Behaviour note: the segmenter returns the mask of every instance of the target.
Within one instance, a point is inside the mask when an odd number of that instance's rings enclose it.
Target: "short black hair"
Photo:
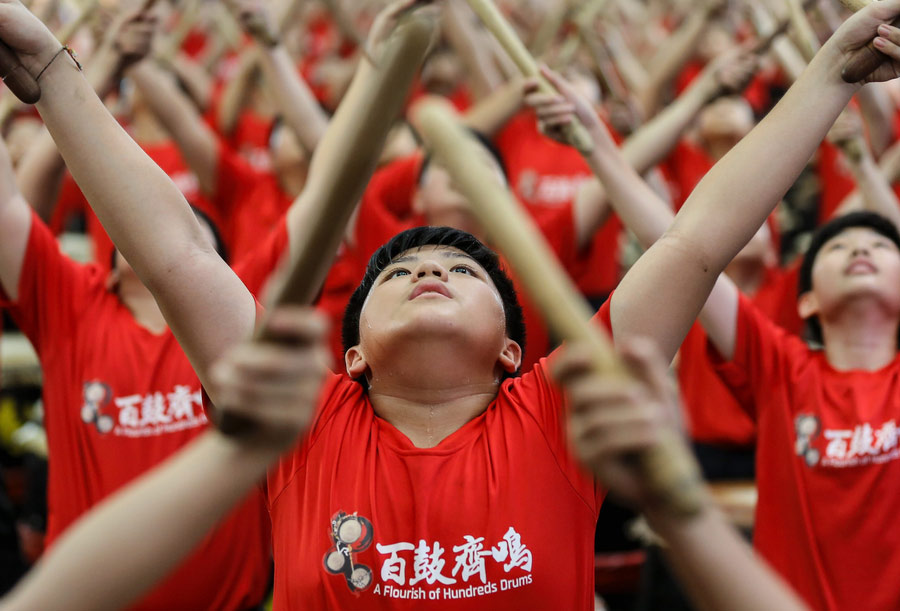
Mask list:
[[[479,142],[484,149],[488,152],[498,165],[506,183],[509,183],[508,169],[506,164],[499,149],[489,138],[479,131],[472,128],[467,127],[466,130],[473,138]],[[420,186],[427,170],[433,160],[433,154],[427,150],[419,169],[416,184]]]
[[[867,228],[889,239],[900,249],[900,234],[894,224],[884,216],[868,211],[858,211],[837,217],[818,228],[813,234],[810,244],[803,258],[798,277],[798,297],[812,290],[812,271],[817,256],[822,247],[830,240],[848,229],[855,228]],[[818,343],[822,342],[822,331],[820,322],[816,317],[812,317],[807,320],[807,331],[809,338]]]
[[[344,352],[360,343],[359,321],[363,305],[380,273],[405,251],[431,245],[457,248],[471,257],[485,270],[497,288],[503,304],[507,336],[518,344],[525,353],[526,333],[522,310],[513,283],[503,268],[497,254],[469,233],[450,227],[423,226],[410,229],[396,235],[373,254],[368,263],[364,278],[351,297],[345,310],[342,323],[342,340]],[[504,378],[517,376],[517,372],[511,374],[504,374]],[[367,382],[361,377],[356,379],[365,386]]]

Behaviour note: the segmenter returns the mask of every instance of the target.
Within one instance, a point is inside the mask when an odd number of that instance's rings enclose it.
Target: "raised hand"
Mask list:
[[[245,31],[261,44],[271,47],[276,45],[279,41],[279,29],[271,12],[262,0],[227,0],[226,5]]]
[[[284,449],[290,448],[297,436],[305,431],[312,417],[323,377],[328,369],[330,357],[326,344],[326,328],[323,317],[309,307],[285,307],[274,311],[267,324],[267,330],[275,340],[267,342],[247,341],[230,349],[212,369],[211,393],[216,397],[216,409],[225,414],[231,414],[252,420],[256,425],[248,441],[269,446],[279,445]]]
[[[830,47],[838,53],[837,67],[842,67],[861,49],[871,42],[874,42],[875,48],[885,55],[885,61],[862,82],[874,82],[890,80],[900,76],[900,32],[889,24],[900,15],[900,0],[883,0],[878,2],[874,2],[855,13],[834,33],[823,48]]]
[[[158,18],[151,8],[138,10],[124,14],[114,20],[111,30],[113,37],[113,47],[120,56],[121,68],[125,68],[145,58],[151,50],[158,23]]]
[[[14,51],[26,69],[31,75],[36,77],[41,71],[54,57],[61,45],[49,29],[18,0],[0,0],[0,39]]]
[[[542,73],[559,93],[555,94],[541,92],[537,78],[526,79],[523,84],[526,104],[535,110],[542,133],[564,144],[568,144],[564,130],[576,118],[583,124],[589,133],[593,134],[596,129],[604,129],[591,103],[561,76],[547,67],[541,66]]]
[[[648,479],[633,459],[634,454],[660,443],[664,432],[677,426],[677,394],[667,374],[667,367],[655,345],[650,340],[635,338],[622,348],[619,353],[635,377],[627,381],[619,375],[598,373],[589,350],[577,344],[566,344],[558,353],[553,364],[553,375],[567,395],[571,412],[569,424],[570,439],[576,454],[610,491],[625,501],[643,508],[653,505],[658,496],[650,492]]]

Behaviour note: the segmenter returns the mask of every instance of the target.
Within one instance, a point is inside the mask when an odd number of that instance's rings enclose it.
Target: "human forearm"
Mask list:
[[[759,609],[778,609],[784,611],[797,611],[808,609],[798,596],[757,556],[717,509],[708,506],[699,516],[688,519],[669,518],[648,514],[651,525],[666,543],[664,550],[676,574],[693,602],[703,610],[755,611]]]
[[[849,164],[857,184],[857,188],[862,198],[865,209],[875,212],[891,220],[900,229],[900,202],[890,183],[880,169],[863,141],[859,142],[860,157]]]
[[[651,120],[643,125],[626,140],[622,147],[623,156],[637,172],[642,174],[663,160],[677,143],[684,131],[692,122],[704,105],[714,98],[719,88],[714,79],[709,75],[699,79],[679,97]]]
[[[490,94],[503,84],[504,79],[494,62],[492,49],[479,34],[473,13],[462,0],[451,0],[444,5],[442,25],[444,34],[458,55],[464,66],[476,98],[481,99]]]
[[[209,364],[228,346],[246,336],[253,326],[253,300],[243,285],[213,249],[181,193],[168,176],[149,158],[112,117],[68,58],[62,58],[51,65],[41,78],[43,95],[37,106],[69,169],[109,236],[156,299],[169,324],[203,382]]]
[[[183,53],[178,53],[172,60],[170,67],[173,73],[185,87],[196,105],[204,113],[209,107],[212,99],[214,83],[212,78],[202,65],[191,59]],[[209,44],[216,45],[217,39]]]
[[[461,119],[467,126],[489,137],[493,137],[519,110],[522,106],[523,101],[522,90],[522,77],[516,77],[503,85],[484,98],[467,110]]]
[[[222,97],[218,117],[219,132],[226,135],[231,135],[236,127],[241,113],[248,99],[250,90],[258,73],[259,65],[258,51],[254,48],[243,51],[237,73],[226,85]]]
[[[645,116],[649,117],[654,115],[660,107],[665,90],[677,75],[679,71],[693,54],[700,39],[707,26],[710,16],[710,12],[704,9],[690,14],[680,28],[660,46],[650,61],[645,87],[638,94]]]
[[[845,84],[840,77],[841,54],[827,44],[777,106],[709,172],[695,189],[672,228],[672,233],[696,242],[698,250],[714,272],[720,272],[756,231],[796,178],[858,86]],[[708,235],[708,221],[714,214],[718,222],[715,236]],[[722,202],[728,202],[727,210],[722,208]],[[773,146],[777,147],[778,154],[772,154]]]
[[[203,192],[210,196],[214,195],[218,162],[218,145],[215,134],[205,123],[192,103],[176,85],[170,74],[166,73],[153,60],[145,60],[132,67],[128,73],[149,108],[174,140],[188,164],[197,176]]]
[[[860,111],[866,126],[871,148],[875,156],[879,157],[896,140],[893,122],[893,117],[897,110],[882,84],[874,83],[863,87],[857,95]]]
[[[288,126],[294,131],[305,150],[310,153],[314,151],[328,124],[328,118],[305,83],[300,77],[292,60],[282,44],[261,50],[262,63],[267,79],[267,84],[274,95],[278,109]]]
[[[16,170],[16,179],[25,198],[44,221],[48,223],[54,212],[66,167],[52,136],[44,128],[29,147]]]
[[[74,611],[124,607],[168,573],[264,474],[268,464],[277,457],[278,451],[264,447],[248,448],[215,432],[208,432],[151,473],[122,490],[76,523],[0,606],[5,611],[65,608]]]

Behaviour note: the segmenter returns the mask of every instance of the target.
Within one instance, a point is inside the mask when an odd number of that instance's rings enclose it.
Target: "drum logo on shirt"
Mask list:
[[[81,409],[81,419],[85,424],[94,425],[99,433],[106,434],[111,432],[115,435],[130,437],[145,437],[172,433],[192,428],[206,426],[208,421],[202,406],[202,397],[199,389],[195,390],[185,385],[176,385],[172,392],[165,393],[158,391],[151,393],[114,397],[110,385],[101,381],[94,380],[83,383],[83,403]],[[106,413],[112,404],[119,410],[116,416]]]
[[[795,420],[796,439],[796,453],[804,458],[808,466],[836,467],[841,468],[885,463],[900,458],[899,436],[896,420],[892,419],[875,426],[867,422],[856,425],[852,428],[823,428],[818,417],[801,413]],[[813,440],[821,440],[820,445],[824,444],[824,458],[821,450],[813,447]]]
[[[363,591],[371,585],[373,573],[369,567],[362,564],[354,563],[354,554],[368,549],[371,544],[373,536],[373,530],[371,522],[366,518],[355,514],[349,515],[340,510],[331,520],[330,536],[335,546],[326,553],[323,560],[325,568],[330,573],[343,575],[351,592]]]
[[[376,543],[376,549],[381,558],[380,583],[376,584],[373,593],[388,598],[418,600],[446,600],[479,597],[532,584],[532,551],[523,543],[521,535],[510,526],[496,545],[485,548],[485,537],[464,535],[460,544],[449,546],[454,554],[452,570],[447,564],[449,558],[445,558],[448,548],[437,541],[418,540],[418,545],[404,541],[386,544]],[[369,567],[354,562],[354,554],[367,550],[373,539],[374,530],[370,521],[356,514],[349,515],[340,510],[331,520],[330,536],[335,546],[325,554],[324,563],[326,570],[333,574],[343,574],[352,593],[367,589],[373,583],[373,572]],[[487,560],[501,567],[508,578],[489,580],[487,572]],[[438,587],[426,590],[423,585]]]

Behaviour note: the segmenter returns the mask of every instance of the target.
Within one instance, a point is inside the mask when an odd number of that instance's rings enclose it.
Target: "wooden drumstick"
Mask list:
[[[798,48],[808,63],[813,57],[819,49],[820,44],[810,24],[806,17],[804,7],[799,0],[787,0],[789,11],[789,16],[796,38]]]
[[[0,77],[8,88],[18,99],[27,104],[34,104],[38,102],[41,96],[40,87],[35,79],[25,68],[14,51],[0,40]]]
[[[331,135],[323,139],[313,157],[308,182],[301,196],[310,210],[309,220],[295,236],[298,248],[286,254],[286,273],[278,275],[269,306],[289,304],[312,304],[319,290],[328,266],[323,264],[323,258],[335,253],[343,237],[346,225],[374,170],[395,117],[399,115],[418,69],[422,63],[436,27],[435,19],[414,11],[403,16],[385,44],[377,65],[372,68],[376,73],[371,86],[359,95],[347,95],[333,117],[328,129]],[[227,434],[241,434],[253,429],[254,423],[250,419],[222,414],[217,426]],[[265,317],[255,338],[269,340]]]
[[[424,103],[416,110],[416,123],[427,145],[441,165],[449,172],[455,185],[470,203],[472,212],[511,265],[542,312],[555,336],[568,340],[587,341],[592,348],[596,367],[624,377],[630,375],[616,354],[608,338],[599,326],[590,322],[591,310],[566,273],[558,263],[534,223],[514,200],[507,189],[498,183],[491,169],[483,162],[478,146],[442,103]],[[702,482],[695,462],[674,431],[654,449],[637,454],[635,458],[650,480],[658,501],[679,514],[692,515],[701,509],[703,498]]]
[[[485,25],[493,34],[525,77],[537,77],[542,91],[546,93],[557,94],[556,90],[542,76],[536,62],[512,28],[491,0],[466,0]],[[593,150],[593,142],[587,131],[581,123],[575,121],[566,128],[565,135],[567,142],[584,155],[589,155]]]

